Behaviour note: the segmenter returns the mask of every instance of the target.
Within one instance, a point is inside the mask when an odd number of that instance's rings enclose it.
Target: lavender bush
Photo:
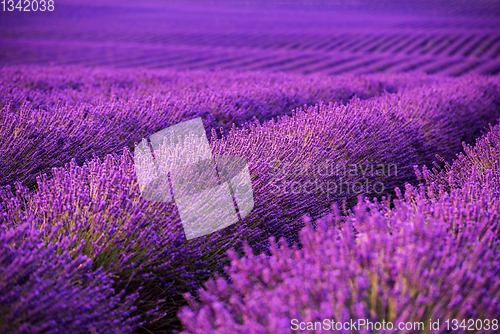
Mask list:
[[[364,101],[353,100],[345,106],[329,105],[320,105],[297,110],[293,116],[280,118],[277,122],[270,122],[263,124],[248,124],[245,128],[235,130],[221,140],[213,141],[214,154],[241,154],[248,160],[256,201],[256,208],[247,219],[267,222],[259,225],[268,236],[280,234],[284,236],[294,235],[298,229],[297,218],[302,212],[308,212],[315,218],[327,213],[330,203],[346,201],[352,206],[360,192],[370,197],[390,194],[396,185],[400,187],[406,182],[416,182],[413,165],[432,165],[436,153],[450,160],[459,151],[461,140],[469,140],[490,122],[495,122],[500,115],[498,111],[498,99],[499,87],[495,79],[486,79],[478,77],[464,77],[442,85],[438,84],[395,94],[390,94]],[[339,185],[345,182],[349,184],[382,182],[386,191],[381,193],[361,191],[335,191],[333,186],[328,190],[329,185]],[[379,164],[386,166],[397,163],[397,172],[379,174],[365,173],[360,169]],[[356,172],[339,175],[331,172],[336,166],[355,166]],[[311,166],[312,171],[304,171],[304,165]]]
[[[242,259],[230,252],[232,262],[227,271],[231,284],[221,277],[209,281],[199,293],[200,302],[189,296],[190,308],[183,308],[179,315],[185,327],[184,333],[244,333],[292,333],[293,325],[302,322],[320,322],[322,326],[330,321],[350,323],[352,319],[365,319],[371,322],[420,322],[425,325],[418,332],[429,333],[429,320],[441,320],[441,332],[446,332],[443,328],[445,319],[498,319],[500,291],[498,281],[498,239],[491,218],[498,218],[498,213],[487,213],[479,204],[473,205],[455,194],[433,206],[423,199],[416,201],[416,208],[410,203],[401,204],[394,212],[386,213],[374,207],[359,206],[352,218],[343,220],[338,216],[334,225],[331,216],[316,222],[316,229],[309,225],[301,231],[302,249],[288,247],[286,242],[272,243],[270,258],[264,255],[255,257],[250,249]],[[466,207],[461,213],[476,220],[471,221],[442,218],[450,213],[450,206],[458,201]],[[366,328],[351,328],[352,332],[367,333],[374,331]],[[316,331],[303,327],[301,332],[320,332],[328,327],[316,327]],[[450,223],[460,227],[457,233],[450,232]],[[472,209],[488,218],[474,216]],[[397,332],[416,332],[412,329]],[[488,333],[497,332],[490,327]]]
[[[489,189],[498,197],[500,189],[497,179],[492,185],[490,180],[486,178],[489,172],[496,176],[500,174],[499,158],[500,154],[500,126],[496,124],[493,128],[490,124],[490,131],[478,140],[475,146],[469,145],[463,142],[463,150],[453,162],[444,161],[444,168],[433,168],[432,173],[425,168],[417,177],[425,179],[428,184],[432,184],[437,189],[446,189],[463,188],[467,186],[470,175],[474,174],[476,178],[475,181],[478,184],[486,184]]]
[[[198,239],[186,244],[180,220],[172,204],[153,204],[141,198],[138,190],[131,153],[127,150],[119,160],[108,155],[104,161],[90,161],[80,167],[73,162],[67,166],[68,170],[62,169],[53,169],[53,177],[49,179],[45,176],[38,179],[38,192],[31,192],[17,182],[14,192],[7,186],[0,194],[0,204],[3,208],[2,227],[13,228],[25,222],[27,215],[32,216],[30,223],[36,228],[49,227],[59,222],[61,226],[56,233],[42,236],[45,242],[57,241],[61,238],[76,238],[78,253],[93,259],[92,270],[102,268],[114,275],[115,279],[113,287],[118,291],[125,290],[126,295],[140,294],[135,300],[136,311],[132,314],[142,316],[141,322],[148,321],[149,330],[155,330],[158,323],[162,326],[169,325],[174,319],[182,293],[196,288],[210,273],[215,260],[210,259],[209,243]],[[220,233],[211,236],[219,235],[219,241],[224,242]],[[214,254],[221,250],[211,249]]]
[[[131,294],[125,297],[123,293],[115,294],[112,275],[100,269],[92,269],[93,260],[81,253],[82,244],[78,245],[77,237],[59,237],[55,242],[45,243],[42,234],[46,232],[48,240],[61,229],[59,225],[48,226],[41,232],[29,222],[7,229],[2,225],[0,236],[0,332],[21,334],[50,333],[130,333],[137,325],[137,318],[130,316],[136,296]]]
[[[185,328],[184,333],[285,333],[300,332],[317,333],[328,330],[338,322],[352,324],[354,320],[358,327],[351,327],[345,332],[373,333],[374,322],[391,322],[397,332],[445,333],[450,331],[445,324],[446,319],[457,319],[459,324],[470,319],[489,320],[489,327],[474,328],[472,332],[493,333],[498,331],[500,308],[499,260],[500,240],[497,226],[500,216],[500,204],[498,193],[500,174],[497,166],[479,175],[477,166],[473,166],[469,175],[464,169],[461,187],[452,187],[448,192],[434,182],[416,188],[408,184],[404,196],[397,190],[398,198],[390,210],[388,202],[361,200],[348,216],[342,217],[335,205],[332,213],[314,223],[305,216],[306,226],[300,233],[300,250],[297,245],[289,246],[283,238],[277,243],[271,238],[271,256],[255,256],[249,246],[245,247],[246,256],[241,257],[230,251],[231,265],[225,269],[230,283],[223,277],[216,276],[207,282],[199,292],[198,300],[187,294],[190,307],[184,307],[179,314]],[[495,152],[499,143],[498,126],[455,164],[462,164],[466,160],[481,163],[494,160],[498,165],[499,155],[481,156],[481,151]],[[398,324],[409,322],[423,327],[397,328]],[[441,326],[431,331],[430,322],[441,320]],[[358,318],[373,324],[359,327]],[[454,332],[465,333],[468,327],[458,327]],[[425,168],[422,173],[429,180],[433,179]]]

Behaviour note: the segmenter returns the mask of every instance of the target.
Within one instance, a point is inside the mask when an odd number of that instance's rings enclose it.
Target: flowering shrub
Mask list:
[[[470,176],[474,175],[474,182],[479,185],[486,185],[492,191],[492,195],[500,196],[500,189],[498,179],[492,181],[488,177],[489,173],[496,176],[500,175],[500,167],[498,158],[500,155],[500,125],[490,126],[490,131],[478,140],[474,147],[463,142],[463,150],[453,162],[445,162],[444,168],[434,168],[430,173],[425,167],[418,176],[425,179],[428,184],[432,184],[434,188],[439,189],[463,188],[470,184]],[[487,182],[496,182],[492,184]]]
[[[247,219],[267,222],[258,226],[269,236],[293,236],[301,226],[297,219],[303,212],[309,212],[314,218],[326,214],[331,203],[346,200],[349,206],[354,204],[359,192],[371,197],[391,194],[394,187],[402,187],[404,182],[417,182],[413,169],[414,165],[431,165],[437,153],[450,160],[460,149],[459,143],[464,139],[468,140],[487,126],[487,121],[495,122],[500,115],[498,111],[499,88],[495,78],[464,77],[450,82],[446,85],[437,85],[408,90],[394,95],[389,94],[364,101],[354,100],[344,106],[322,104],[304,109],[298,109],[292,117],[284,117],[275,122],[260,124],[247,124],[244,128],[235,130],[220,140],[212,142],[214,154],[242,155],[247,159],[252,179],[255,198],[255,208]],[[380,181],[386,190],[381,193],[361,191],[335,191],[335,185],[346,183],[353,185],[357,182],[375,184]],[[379,164],[387,166],[397,163],[397,173],[384,173],[380,175],[366,174],[360,169]],[[329,168],[343,165],[356,166],[357,172],[339,176],[328,172]],[[304,172],[304,165],[313,166],[313,172]],[[318,171],[318,166],[324,165],[327,169]]]
[[[299,332],[320,332],[331,328],[333,322],[348,323],[362,319],[366,322],[391,322],[398,332],[416,332],[415,328],[406,330],[396,327],[401,323],[421,324],[419,332],[429,333],[430,320],[441,320],[441,326],[437,332],[446,332],[445,319],[458,319],[458,323],[468,319],[488,319],[490,326],[478,332],[493,333],[498,332],[498,316],[500,312],[500,286],[499,282],[500,240],[497,226],[500,216],[500,202],[497,194],[500,175],[489,172],[484,177],[485,183],[477,182],[476,175],[469,176],[462,188],[453,189],[449,192],[437,192],[431,186],[418,189],[408,185],[404,196],[399,192],[394,208],[389,210],[387,202],[360,201],[352,214],[343,218],[335,205],[332,213],[314,223],[306,218],[307,225],[300,233],[301,250],[295,245],[290,247],[283,238],[277,243],[271,238],[271,256],[254,256],[251,248],[247,246],[243,258],[230,251],[231,265],[225,269],[230,283],[224,278],[217,275],[206,283],[200,291],[198,301],[188,293],[189,307],[181,308],[179,316],[185,328],[183,333],[292,333],[292,328]],[[370,333],[374,328],[364,327],[349,327],[353,332]],[[458,327],[457,332],[464,333],[468,330]]]
[[[137,318],[130,316],[135,295],[131,294],[125,297],[123,293],[115,294],[112,276],[101,269],[92,270],[92,259],[80,253],[83,245],[77,246],[76,238],[62,237],[55,242],[45,243],[40,232],[29,223],[0,231],[0,332],[21,334],[50,333],[130,333],[137,325]],[[44,233],[51,234],[57,233],[60,226],[55,225],[50,229],[46,229]]]
[[[52,178],[42,177],[38,179],[38,191],[32,192],[18,183],[14,189],[7,187],[0,193],[0,207],[4,213],[0,225],[7,227],[17,226],[26,221],[27,214],[32,216],[31,224],[40,228],[60,222],[61,228],[53,235],[44,237],[45,242],[56,241],[64,237],[76,238],[80,253],[93,259],[92,269],[102,268],[116,276],[114,288],[129,295],[140,294],[135,303],[137,310],[134,314],[139,314],[149,321],[150,330],[159,319],[165,324],[175,319],[178,301],[183,293],[194,289],[207,277],[217,258],[216,253],[224,249],[224,239],[220,234],[213,234],[205,240],[199,239],[186,243],[179,217],[172,204],[151,203],[141,198],[138,188],[131,154],[127,149],[119,160],[108,155],[103,161],[90,161],[80,167],[73,162],[65,168],[54,169]],[[219,248],[212,247],[208,241],[219,236]],[[210,253],[214,254],[214,259],[210,259]]]

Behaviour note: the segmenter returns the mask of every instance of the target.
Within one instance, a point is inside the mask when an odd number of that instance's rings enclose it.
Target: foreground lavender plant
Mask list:
[[[444,322],[448,319],[457,319],[460,323],[465,319],[488,319],[490,327],[474,330],[481,333],[494,333],[498,331],[500,308],[500,241],[498,229],[500,218],[500,175],[498,171],[500,139],[500,126],[496,125],[472,147],[466,146],[466,153],[442,171],[416,170],[418,176],[426,180],[428,184],[417,187],[407,185],[404,197],[396,188],[397,199],[392,210],[387,202],[360,200],[353,213],[343,218],[334,204],[332,213],[314,223],[306,217],[306,226],[300,233],[301,250],[294,244],[291,248],[282,238],[278,244],[271,238],[271,256],[255,256],[248,245],[242,258],[230,251],[231,266],[225,268],[230,284],[225,278],[217,276],[207,282],[195,298],[189,294],[185,295],[191,306],[181,309],[179,315],[185,327],[184,333],[208,333],[217,332],[290,333],[302,322],[304,332],[317,332],[328,327],[312,327],[317,321],[322,326],[331,326],[333,321],[342,323],[362,319],[372,323],[384,321],[393,323],[412,322],[423,326],[417,332],[430,333],[429,321],[441,320],[441,327],[434,332],[449,332]],[[365,326],[352,332],[367,333],[374,331]],[[415,332],[415,328],[402,330],[396,328],[397,332]],[[455,332],[466,333],[466,329],[459,327]]]
[[[130,333],[137,325],[137,318],[130,316],[135,295],[114,294],[112,275],[100,269],[92,270],[92,260],[81,253],[82,245],[78,248],[76,238],[62,237],[53,243],[45,243],[40,232],[30,224],[26,223],[9,229],[2,228],[0,235],[0,332],[21,334],[52,333]],[[47,233],[56,234],[60,226],[54,225]]]
[[[43,177],[38,179],[38,191],[32,192],[18,183],[15,189],[6,188],[0,191],[0,212],[3,212],[1,226],[12,228],[26,221],[26,215],[34,215],[32,223],[39,228],[61,222],[62,226],[55,235],[44,238],[47,242],[63,237],[74,237],[84,241],[79,252],[93,259],[93,269],[102,268],[116,276],[114,288],[120,291],[124,289],[127,294],[141,293],[135,303],[137,310],[132,314],[142,316],[141,321],[147,321],[147,330],[157,331],[166,326],[175,326],[178,307],[183,303],[182,294],[197,288],[213,271],[218,269],[226,251],[241,237],[250,239],[258,235],[244,225],[234,226],[202,238],[186,241],[180,218],[173,204],[151,203],[141,198],[130,151],[126,150],[120,158],[106,157],[104,161],[90,161],[80,167],[73,162],[65,168],[54,169],[52,178]]]
[[[448,319],[466,320],[471,319],[489,320],[490,327],[476,332],[497,333],[500,310],[500,267],[500,244],[497,224],[500,217],[499,197],[489,203],[484,200],[491,197],[489,191],[478,187],[470,189],[478,199],[471,201],[468,193],[460,190],[442,194],[437,201],[429,199],[424,192],[408,186],[404,201],[401,194],[394,210],[386,210],[387,203],[360,202],[349,217],[341,217],[335,206],[333,214],[306,226],[300,233],[301,249],[288,246],[283,238],[278,244],[271,238],[271,256],[254,256],[251,248],[246,247],[246,256],[241,258],[230,251],[231,266],[225,268],[231,284],[222,277],[216,277],[205,284],[205,288],[199,291],[199,302],[190,295],[185,295],[191,307],[184,307],[178,314],[185,328],[182,333],[287,333],[298,332],[317,333],[331,328],[332,322],[351,323],[360,319],[373,323],[382,322],[418,324],[420,333],[430,333],[429,322],[441,320],[440,333],[447,332],[444,322]],[[349,328],[354,333],[373,333],[373,324],[371,330],[368,326]],[[414,333],[416,328],[407,330],[395,327],[398,333]],[[460,327],[456,332],[463,333],[468,332]],[[301,322],[303,330],[298,330]]]

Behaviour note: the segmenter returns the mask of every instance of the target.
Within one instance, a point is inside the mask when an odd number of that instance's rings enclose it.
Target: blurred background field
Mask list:
[[[419,71],[457,75],[473,72],[484,74],[496,74],[500,72],[500,4],[496,0],[374,1],[363,0],[301,1],[150,1],[66,1],[55,1],[55,10],[51,12],[0,12],[0,62],[4,64],[36,63],[41,64],[74,64],[125,67],[201,69],[221,70],[226,69],[280,71],[303,73],[324,73],[328,74]]]

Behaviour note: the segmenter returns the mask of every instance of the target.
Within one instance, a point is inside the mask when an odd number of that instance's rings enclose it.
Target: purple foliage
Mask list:
[[[122,293],[116,294],[112,287],[113,283],[112,275],[100,269],[92,269],[93,260],[80,252],[83,244],[78,245],[77,236],[56,238],[54,242],[44,242],[44,235],[28,222],[9,229],[2,228],[0,235],[0,332],[21,334],[50,333],[130,333],[137,325],[137,318],[130,317],[134,300],[137,296],[133,294],[126,296]],[[55,234],[60,229],[60,225],[55,225],[44,233]]]
[[[275,122],[268,122],[264,124],[249,124],[242,129],[236,129],[223,139],[212,142],[215,154],[234,154],[243,156],[248,160],[257,206],[247,219],[267,222],[259,225],[270,235],[292,236],[299,227],[296,219],[302,212],[309,212],[314,218],[325,214],[332,202],[342,203],[345,199],[349,205],[355,203],[358,193],[364,193],[370,197],[390,194],[394,188],[416,180],[413,165],[432,165],[436,152],[450,160],[460,149],[460,142],[478,133],[490,122],[495,122],[500,115],[498,111],[499,87],[496,78],[490,79],[470,76],[448,81],[446,85],[440,84],[409,90],[395,94],[388,94],[365,101],[354,100],[344,106],[332,105],[321,105],[297,110],[292,117],[284,117]],[[397,172],[375,175],[361,172],[339,175],[331,172],[333,167],[353,164],[361,168],[381,164],[386,165],[397,164]],[[381,193],[361,191],[340,191],[340,184],[374,183],[382,182],[386,191]],[[312,171],[304,171],[304,166],[313,166]]]
[[[443,168],[434,168],[431,173],[425,169],[418,176],[425,179],[428,184],[432,184],[437,189],[465,188],[470,184],[469,176],[474,175],[474,182],[479,185],[484,183],[491,190],[493,196],[500,196],[500,185],[497,179],[491,179],[487,177],[490,173],[497,176],[500,175],[500,167],[499,163],[500,149],[500,125],[491,127],[489,132],[478,140],[475,146],[473,146],[463,143],[463,150],[452,163],[446,162]]]
[[[320,0],[216,0],[120,1],[114,0],[46,1],[47,11],[40,1],[21,1],[11,11],[10,1],[5,1],[0,24],[0,334],[97,333],[324,333],[465,333],[471,319],[477,333],[500,333],[500,123],[500,2],[495,0]],[[201,116],[214,155],[237,156],[248,165],[255,204],[251,212],[235,224],[205,236],[186,240],[180,213],[207,213],[189,202],[159,203],[141,197],[134,163],[135,144],[168,127]],[[356,328],[328,330],[325,326],[362,320],[373,323],[392,321],[395,330]],[[169,181],[176,199],[182,198],[175,179],[192,181],[191,167],[171,171]],[[458,328],[446,329],[446,319],[458,319]],[[421,328],[401,329],[397,325],[410,323]],[[220,160],[216,158],[218,175],[224,178]],[[430,320],[442,322],[439,328],[430,328]]]
[[[108,155],[102,162],[98,160],[87,162],[82,166],[77,166],[74,161],[65,168],[53,169],[53,177],[49,179],[45,176],[38,178],[38,191],[32,192],[17,183],[13,194],[9,186],[0,192],[0,209],[3,205],[3,218],[0,222],[3,227],[11,227],[24,223],[29,216],[31,224],[40,228],[58,223],[62,226],[48,241],[66,237],[77,237],[80,253],[93,259],[93,269],[102,268],[116,276],[114,288],[132,295],[139,291],[141,297],[136,301],[137,311],[151,327],[158,320],[165,322],[165,316],[175,318],[178,300],[184,292],[194,289],[205,279],[214,265],[207,256],[208,251],[216,252],[220,250],[209,248],[209,243],[200,238],[186,244],[181,223],[173,204],[153,204],[141,198],[138,188],[131,154],[126,150],[120,160]],[[217,236],[215,234],[205,239],[210,240]],[[220,242],[224,242],[218,233]]]

